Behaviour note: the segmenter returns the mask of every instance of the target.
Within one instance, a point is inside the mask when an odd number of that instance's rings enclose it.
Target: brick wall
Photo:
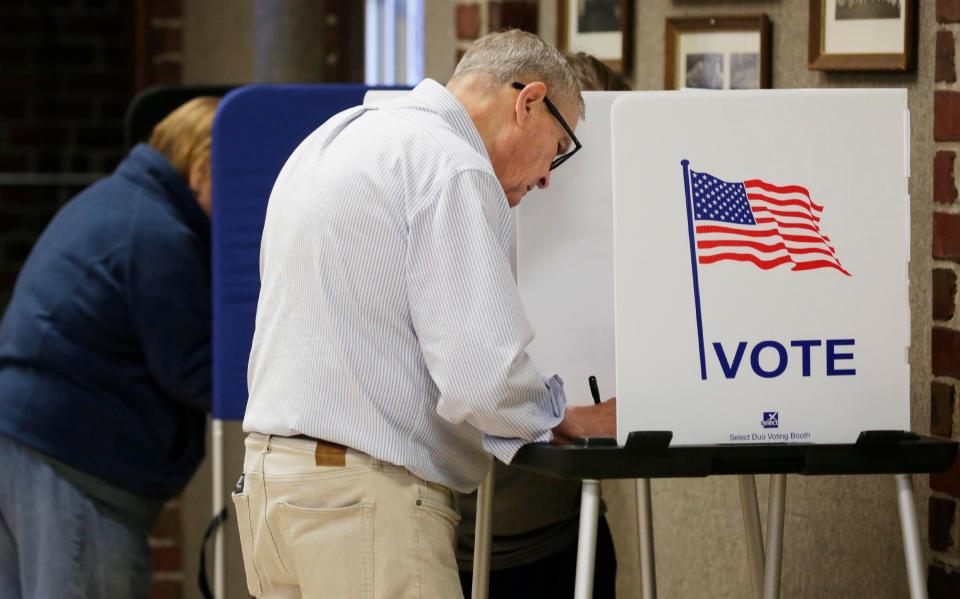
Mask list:
[[[137,91],[157,83],[177,83],[181,77],[181,0],[46,0],[39,2],[0,0],[0,207],[0,312],[6,307],[18,272],[37,237],[61,205],[91,182],[112,171],[124,154],[123,124],[126,108]],[[180,502],[176,499],[167,505],[149,541],[153,552],[154,586],[153,599],[175,599],[183,596],[182,538]]]
[[[956,55],[957,37],[960,33],[960,0],[937,0],[934,118],[934,138],[937,150],[932,164],[934,184],[932,303],[933,329],[932,333],[931,434],[960,439],[960,431],[957,426],[957,386],[960,381],[960,317],[957,313],[957,275],[960,270],[960,207],[956,182],[957,152],[960,147],[960,86],[957,82]],[[960,548],[958,533],[957,503],[960,498],[960,458],[952,468],[945,473],[930,475],[931,496],[929,500],[928,522],[931,557],[928,573],[928,588],[931,599],[960,598]]]
[[[6,305],[16,274],[34,241],[59,206],[92,179],[90,174],[110,171],[121,155],[122,116],[130,97],[128,4],[122,0],[86,0],[74,2],[22,2],[3,0],[0,4],[0,123],[0,309]]]
[[[150,543],[152,554],[153,577],[151,599],[181,599],[184,594],[182,541],[182,516],[180,498],[168,502],[161,514],[150,536]]]

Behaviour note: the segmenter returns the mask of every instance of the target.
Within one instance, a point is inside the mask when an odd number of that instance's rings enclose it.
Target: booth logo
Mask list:
[[[807,188],[796,185],[779,186],[757,179],[727,182],[710,174],[689,169],[689,160],[682,160],[699,348],[701,380],[707,380],[706,358],[699,286],[698,266],[730,261],[750,263],[765,271],[788,265],[792,271],[831,269],[850,277],[851,273],[844,268],[830,239],[819,228],[824,207],[813,202]],[[711,343],[725,379],[734,379],[737,375],[745,355],[749,355],[749,364],[754,374],[762,378],[775,378],[786,372],[790,361],[787,347],[799,351],[803,377],[811,376],[815,348],[824,347],[825,376],[855,375],[855,368],[838,368],[837,361],[853,360],[854,353],[837,352],[838,348],[855,346],[855,339],[816,339],[740,341],[726,349],[720,341]],[[776,413],[764,413],[764,427],[771,414],[776,428]],[[766,367],[760,362],[763,353],[769,356]]]
[[[763,412],[762,424],[763,428],[778,428],[779,425],[778,420],[778,412]]]

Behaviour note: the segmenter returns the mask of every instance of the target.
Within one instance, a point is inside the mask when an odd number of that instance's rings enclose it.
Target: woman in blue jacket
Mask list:
[[[217,98],[194,98],[157,124],[148,143],[136,146],[112,174],[80,193],[57,213],[35,244],[18,277],[12,297],[0,325],[0,590],[15,597],[143,597],[148,594],[151,568],[147,536],[164,502],[183,488],[203,458],[206,414],[210,407],[210,134]]]

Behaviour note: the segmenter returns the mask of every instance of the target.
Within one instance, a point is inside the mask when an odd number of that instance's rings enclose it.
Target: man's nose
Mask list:
[[[548,171],[545,176],[540,178],[537,183],[537,187],[541,189],[545,189],[549,187],[550,179],[550,172]]]

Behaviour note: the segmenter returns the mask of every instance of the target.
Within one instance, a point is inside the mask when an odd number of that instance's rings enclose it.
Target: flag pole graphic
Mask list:
[[[701,379],[705,381],[707,377],[700,300],[697,259],[694,234],[692,196],[690,187],[689,160],[683,159],[681,163],[683,170],[687,212],[692,274],[699,347],[700,369]]]

